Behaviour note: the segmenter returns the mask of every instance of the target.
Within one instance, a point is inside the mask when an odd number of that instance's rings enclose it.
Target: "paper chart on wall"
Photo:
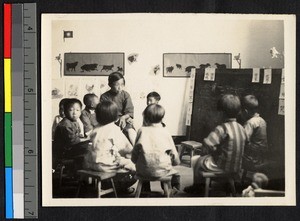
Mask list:
[[[51,90],[52,99],[61,99],[65,93],[64,80],[60,79],[53,79],[52,82],[52,92]]]
[[[69,80],[65,82],[65,88],[66,96],[69,98],[79,98],[79,81],[77,80]]]

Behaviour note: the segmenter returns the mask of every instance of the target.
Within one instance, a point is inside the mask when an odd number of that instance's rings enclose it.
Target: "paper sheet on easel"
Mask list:
[[[191,126],[191,117],[192,115],[187,114],[186,121],[186,126]]]
[[[285,87],[284,83],[281,83],[279,97],[279,99],[284,99],[285,97]]]
[[[204,79],[204,81],[214,81],[215,79],[215,72],[216,68],[205,68]]]
[[[281,83],[285,83],[285,69],[282,69]]]
[[[284,115],[285,111],[285,106],[284,99],[279,99],[279,104],[278,115]]]
[[[260,68],[253,68],[252,79],[252,83],[259,83],[260,77]]]
[[[263,84],[271,84],[272,80],[272,70],[270,69],[265,69],[264,71],[264,75]]]

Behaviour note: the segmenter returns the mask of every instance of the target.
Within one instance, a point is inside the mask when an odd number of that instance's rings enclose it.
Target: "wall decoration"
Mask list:
[[[80,92],[81,90],[83,97],[86,94],[90,94],[92,93],[98,96],[100,95],[100,87],[101,81],[99,79],[93,78],[89,78],[91,79],[85,79],[81,81],[81,85]]]
[[[149,75],[156,76],[160,74],[160,65],[154,65],[156,66],[152,66],[150,71],[149,74]]]
[[[241,59],[240,52],[238,55],[234,56],[234,60],[236,60],[239,66],[239,69],[241,69]]]
[[[69,81],[66,81],[65,87],[66,97],[71,98],[78,98],[79,94],[79,81],[71,80],[67,80]]]
[[[130,65],[131,64],[135,62],[137,62],[138,54],[137,53],[133,53],[133,54],[128,55],[127,59]]]
[[[227,68],[231,68],[232,55],[229,53],[163,53],[163,77],[189,77],[193,68],[209,68],[207,67],[216,68],[220,68],[222,69]]]
[[[107,76],[113,72],[118,71],[124,74],[124,53],[64,53],[64,75],[69,76]]]
[[[62,79],[62,61],[61,54],[59,54],[59,55],[55,57],[55,61],[56,60],[59,62],[60,66],[60,76]]]
[[[63,31],[63,39],[65,43],[65,38],[73,38],[73,31]]]
[[[52,89],[51,91],[52,99],[61,99],[63,97],[64,93],[64,81],[60,79],[56,79],[58,80],[52,80]]]

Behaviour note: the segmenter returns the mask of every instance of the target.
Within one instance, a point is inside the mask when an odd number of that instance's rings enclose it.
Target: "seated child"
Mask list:
[[[109,85],[111,89],[103,94],[102,94],[100,98],[100,102],[107,101],[111,101],[115,102],[118,108],[118,112],[119,120],[117,123],[121,128],[124,133],[129,139],[132,145],[133,144],[134,144],[136,136],[136,132],[134,128],[133,123],[134,107],[130,96],[128,92],[124,91],[123,88],[125,85],[125,81],[124,77],[121,73],[117,72],[114,72],[109,75],[108,81],[108,85]]]
[[[180,188],[180,176],[176,170],[171,167],[180,163],[178,154],[175,145],[171,136],[166,129],[162,126],[161,122],[165,114],[165,111],[163,107],[157,104],[151,104],[146,107],[143,113],[144,120],[143,125],[139,130],[137,136],[136,142],[132,152],[132,157],[131,159],[136,165],[137,176],[141,178],[153,180],[169,176],[173,176],[171,182],[173,190],[178,191]],[[150,191],[150,186],[148,187],[147,191]]]
[[[125,191],[136,182],[132,175],[130,180],[124,181],[124,177],[131,177],[127,174],[133,174],[135,170],[135,165],[131,162],[130,158],[131,156],[132,146],[120,129],[115,123],[118,119],[118,106],[114,102],[110,101],[104,101],[97,105],[95,112],[96,112],[96,118],[99,124],[93,131],[90,135],[92,143],[88,153],[85,158],[85,168],[103,172],[113,172],[124,171],[118,174],[117,178],[114,178],[115,182],[116,188],[121,189]]]
[[[154,104],[158,104],[161,99],[161,97],[157,92],[153,91],[154,92],[150,92],[147,96],[147,105]],[[164,127],[166,126],[165,123],[162,122],[162,126]]]
[[[64,111],[64,107],[63,107],[65,102],[69,99],[67,98],[62,99],[59,103],[59,115],[55,116],[52,126],[52,139],[54,139],[54,136],[55,130],[58,124],[65,116]]]
[[[95,109],[99,101],[98,97],[94,94],[86,94],[83,99],[83,101],[85,105],[85,109],[83,110],[81,115],[80,118],[84,126],[84,131],[87,135],[91,133],[94,128],[98,125],[98,123],[96,119]]]
[[[249,140],[245,147],[244,160],[254,165],[254,166],[263,163],[264,156],[268,149],[267,134],[267,125],[264,119],[260,116],[258,112],[257,112],[259,104],[257,98],[253,95],[247,95],[242,99],[243,112],[242,112],[246,119],[246,123],[244,125],[245,130]]]
[[[252,180],[252,184],[242,191],[242,197],[255,197],[255,193],[254,190],[257,189],[265,189],[268,184],[268,178],[265,174],[261,173],[255,173],[253,176]]]
[[[236,122],[236,118],[239,112],[241,107],[239,98],[231,94],[226,94],[219,100],[218,105],[218,109],[222,111],[224,119],[224,123],[218,126],[203,141],[203,145],[202,150],[203,153],[207,152],[209,154],[202,156],[195,156],[191,161],[196,163],[193,167],[194,182],[193,185],[185,188],[184,191],[190,193],[200,192],[200,186],[204,183],[199,171],[214,172],[222,172],[237,173],[240,171],[241,167],[243,153],[246,140],[247,139],[245,130],[240,124]]]
[[[65,116],[61,122],[57,125],[54,136],[53,153],[54,161],[63,158],[76,158],[83,155],[87,152],[88,143],[89,139],[88,137],[82,137],[81,132],[80,126],[78,120],[81,114],[81,110],[82,106],[81,102],[77,99],[68,99],[64,104],[64,112]],[[82,166],[77,165],[79,169]]]
[[[150,92],[147,96],[147,105],[154,104],[158,104],[161,99],[161,97],[157,92],[153,91],[154,92]]]

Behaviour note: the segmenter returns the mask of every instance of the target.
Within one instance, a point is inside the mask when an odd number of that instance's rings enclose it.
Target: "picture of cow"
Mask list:
[[[82,69],[81,73],[82,72],[87,71],[88,72],[97,70],[95,71],[99,70],[97,69],[98,65],[99,64],[93,63],[95,64],[85,64],[82,66],[81,67],[81,71]]]
[[[215,63],[216,67],[219,69],[226,69],[226,65],[224,64]]]
[[[182,69],[182,65],[180,64],[176,64],[176,66],[178,69]]]
[[[174,69],[174,67],[172,66],[168,66],[170,67],[166,67],[167,74],[168,73],[172,73]]]
[[[75,62],[71,63],[66,63],[66,70],[69,71],[76,71],[76,67],[78,64],[78,62]]]
[[[207,64],[203,64],[199,65],[199,67],[204,69],[210,67],[211,66],[208,62]]]
[[[115,66],[113,65],[103,65],[103,69],[102,67],[101,71],[107,71],[105,72],[112,71],[112,68]]]
[[[185,69],[185,71],[189,73],[189,71],[190,73],[192,68],[197,68],[194,66],[187,66]]]

